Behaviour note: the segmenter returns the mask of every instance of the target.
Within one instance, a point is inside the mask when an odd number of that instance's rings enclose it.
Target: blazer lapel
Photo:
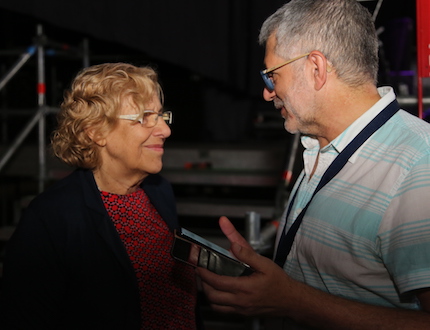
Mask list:
[[[135,273],[124,245],[119,236],[112,221],[109,216],[104,206],[98,189],[91,171],[85,171],[82,173],[83,189],[83,195],[88,208],[92,214],[91,218],[94,224],[96,230],[105,241],[110,249],[114,254],[122,266],[131,277],[136,281]]]
[[[119,236],[112,221],[109,216],[103,204],[100,194],[93,176],[92,172],[88,170],[82,170],[79,177],[82,183],[82,194],[88,209],[92,214],[91,218],[97,231],[105,241],[110,249],[115,255],[119,262],[128,274],[136,281],[135,273],[124,245]],[[169,183],[159,175],[150,175],[144,181],[142,186],[152,203],[168,226],[171,231],[179,227],[176,210],[176,206],[173,191]]]
[[[150,200],[168,226],[171,231],[175,229],[179,228],[179,224],[177,215],[175,198],[170,183],[163,178],[159,175],[150,175],[143,181],[142,188],[144,189]]]

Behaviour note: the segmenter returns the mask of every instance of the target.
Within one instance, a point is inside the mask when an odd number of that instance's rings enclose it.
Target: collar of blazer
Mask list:
[[[176,203],[172,188],[169,182],[159,175],[150,175],[143,181],[141,185],[151,202],[157,210],[172,232],[175,229],[179,228],[177,213],[176,208]],[[102,214],[107,215],[103,204],[101,198],[99,198],[99,192],[93,175],[90,170],[78,170],[80,175],[82,176],[83,194],[88,207]]]

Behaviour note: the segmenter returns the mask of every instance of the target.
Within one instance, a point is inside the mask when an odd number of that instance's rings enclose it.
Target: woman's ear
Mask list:
[[[101,147],[104,147],[106,144],[106,139],[100,132],[93,128],[89,129],[87,129],[85,130],[89,138],[96,144]]]
[[[320,90],[325,84],[327,80],[328,76],[328,73],[330,73],[332,69],[331,68],[326,57],[320,52],[318,51],[312,51],[309,55],[309,59],[311,60],[313,72],[312,71],[314,82],[314,86],[316,90]]]

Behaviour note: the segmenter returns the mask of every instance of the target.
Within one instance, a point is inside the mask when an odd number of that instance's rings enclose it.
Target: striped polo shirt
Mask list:
[[[295,279],[331,294],[375,305],[419,309],[415,296],[406,294],[412,290],[430,287],[430,124],[401,109],[358,149],[339,173],[323,188],[315,196],[306,212],[283,270]],[[389,86],[377,89],[382,98],[327,146],[320,150],[317,139],[302,137],[304,147],[304,168],[290,196],[299,190],[287,222],[286,231],[308,201],[326,169],[336,157],[373,118],[395,99],[394,91]],[[319,159],[315,175],[308,179],[319,153]],[[285,214],[279,228],[285,228]]]

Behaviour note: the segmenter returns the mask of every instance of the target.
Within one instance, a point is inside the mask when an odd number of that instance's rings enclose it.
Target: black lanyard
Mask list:
[[[334,160],[325,172],[309,201],[300,213],[286,234],[284,228],[278,246],[276,255],[274,260],[278,265],[283,266],[290,251],[296,234],[306,211],[316,193],[321,189],[340,171],[350,158],[367,139],[382,126],[399,110],[399,105],[395,99],[369,123],[345,148]],[[290,202],[286,216],[286,224],[299,189],[299,186]],[[305,176],[304,175],[300,184],[301,184]]]

